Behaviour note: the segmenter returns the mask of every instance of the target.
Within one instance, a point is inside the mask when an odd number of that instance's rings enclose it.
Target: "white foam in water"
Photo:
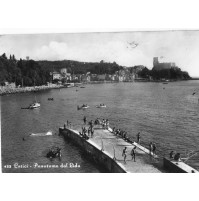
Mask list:
[[[52,131],[49,131],[45,134],[48,135],[52,135]]]
[[[34,136],[43,136],[52,135],[52,131],[48,131],[47,133],[32,133],[29,135]]]

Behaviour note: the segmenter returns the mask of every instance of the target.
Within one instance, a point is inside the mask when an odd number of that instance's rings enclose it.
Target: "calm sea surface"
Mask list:
[[[89,119],[104,118],[109,119],[111,127],[121,128],[126,131],[135,140],[137,132],[141,132],[141,141],[147,148],[150,141],[155,142],[157,147],[157,154],[161,156],[168,155],[171,149],[182,153],[182,157],[188,153],[199,149],[199,81],[187,81],[185,82],[176,82],[167,84],[157,83],[127,83],[105,84],[98,84],[88,85],[84,88],[55,89],[42,92],[9,95],[1,97],[1,134],[2,160],[3,172],[103,172],[103,170],[94,165],[82,152],[79,148],[68,142],[61,136],[57,136],[59,127],[63,125],[67,120],[71,121],[73,125],[77,125],[81,123],[84,115]],[[61,160],[56,159],[50,160],[45,157],[46,153],[53,146],[59,146],[62,150],[62,156]],[[35,163],[42,165],[59,165],[68,163],[79,164],[80,168],[34,168]],[[33,110],[24,110],[20,107],[26,107],[33,102],[35,95],[38,101],[41,102],[41,108]],[[199,154],[191,158],[187,163],[199,170]],[[37,133],[46,132],[50,130],[53,132],[53,136],[29,136],[30,133]],[[77,111],[77,105],[87,104],[91,107],[84,111],[81,110]],[[13,168],[14,163],[28,166],[28,168]],[[107,104],[107,108],[101,109],[94,107],[101,103]],[[55,101],[48,101],[48,97],[53,97]],[[191,95],[196,88],[198,91],[195,95]],[[5,165],[11,165],[12,168],[4,168]]]

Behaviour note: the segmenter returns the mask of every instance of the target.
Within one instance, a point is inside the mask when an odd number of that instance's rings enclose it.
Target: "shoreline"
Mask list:
[[[0,96],[2,96],[10,94],[22,93],[33,92],[39,91],[52,89],[56,89],[63,88],[63,86],[55,85],[51,85],[53,86],[41,86],[31,87],[15,88],[10,88],[4,87],[0,89]]]
[[[35,92],[45,90],[53,89],[70,88],[63,85],[59,85],[53,84],[49,86],[46,86],[46,85],[31,87],[15,88],[1,87],[0,90],[0,96],[2,96],[10,94],[22,93],[31,92]],[[125,83],[127,82],[111,81],[89,81],[91,82],[74,83],[75,86],[72,87],[75,87],[76,85],[89,84],[102,84],[119,83]],[[161,83],[165,81],[146,80],[140,79],[141,80],[137,79],[139,80],[129,81],[126,83],[145,82],[143,83],[150,82]],[[197,80],[195,79],[191,79],[189,80],[182,80],[168,81],[168,83],[173,82],[184,81],[188,81]]]

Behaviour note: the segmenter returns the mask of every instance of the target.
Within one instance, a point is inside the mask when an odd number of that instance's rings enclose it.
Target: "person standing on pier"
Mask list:
[[[91,131],[91,127],[89,127],[88,130],[88,136],[90,136]]]
[[[91,131],[91,139],[93,137],[94,133],[94,128],[92,126]]]
[[[153,155],[157,154],[156,153],[156,147],[155,143],[153,143],[153,147],[152,152],[153,150]]]
[[[140,132],[138,132],[137,137],[137,143],[140,144]]]
[[[85,125],[87,123],[87,119],[85,115],[83,119]]]
[[[106,123],[106,129],[110,128],[109,127],[109,120],[107,118]]]
[[[132,150],[131,152],[132,160],[134,159],[134,162],[136,162],[135,159],[135,153],[136,145]]]
[[[149,147],[150,155],[152,155],[153,146],[152,142],[150,142]]]
[[[122,155],[124,158],[124,162],[126,165],[126,156],[127,148],[126,146],[123,150]]]

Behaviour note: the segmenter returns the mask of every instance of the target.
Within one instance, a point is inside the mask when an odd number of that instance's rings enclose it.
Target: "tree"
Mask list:
[[[5,53],[3,53],[2,57],[5,59],[7,59],[7,57]]]

